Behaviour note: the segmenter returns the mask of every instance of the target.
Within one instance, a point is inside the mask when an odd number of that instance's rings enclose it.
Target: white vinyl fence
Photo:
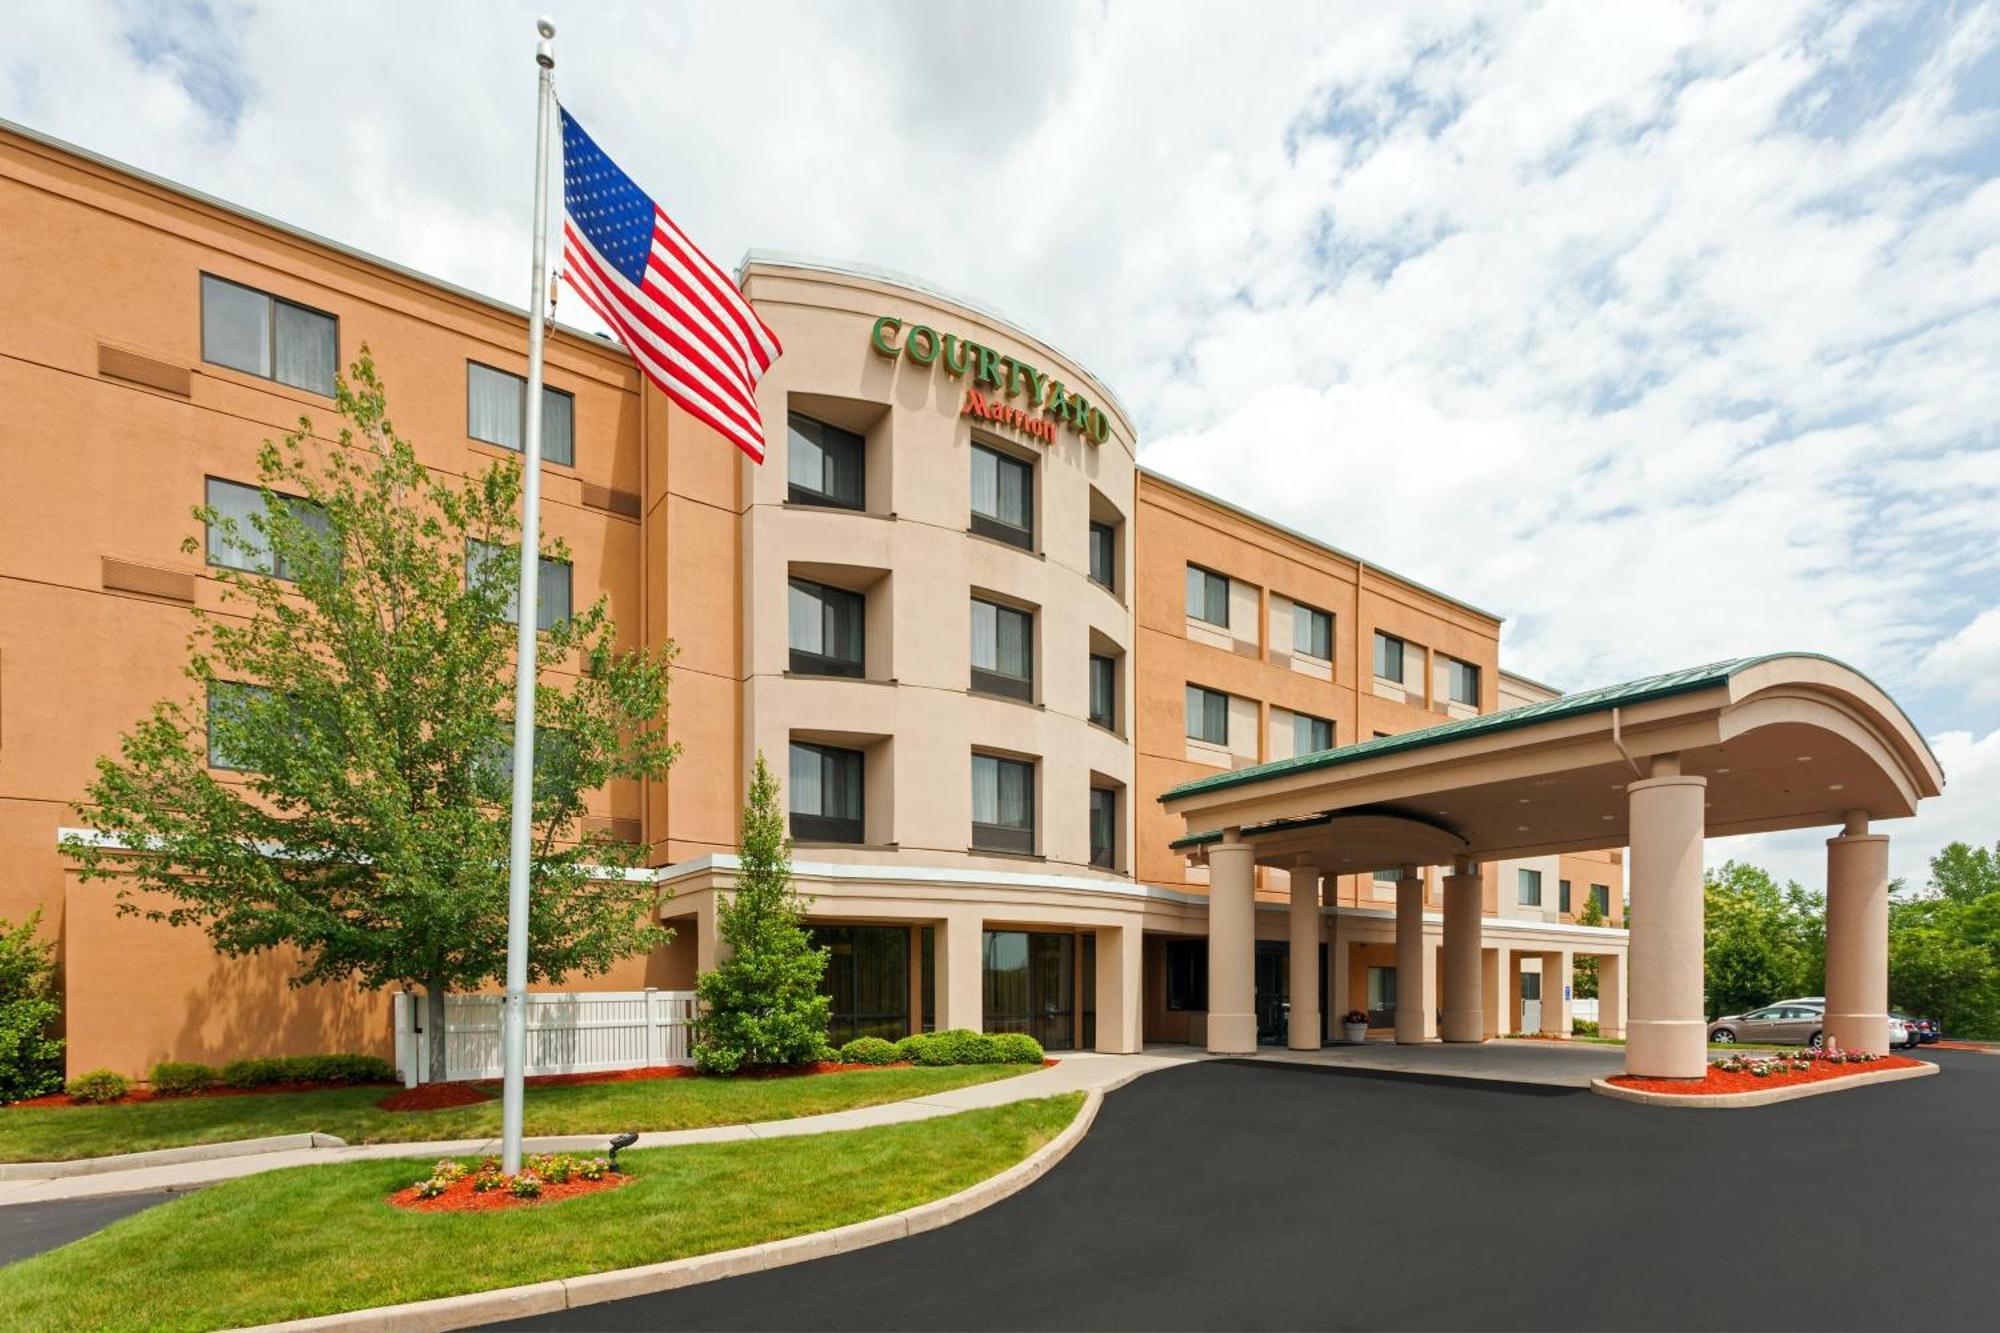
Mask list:
[[[531,993],[527,997],[527,1075],[595,1072],[653,1066],[691,1064],[691,1028],[696,999],[694,991],[648,990],[627,992]],[[446,998],[447,1079],[451,1081],[501,1077],[502,1070],[501,995],[451,995]],[[426,1031],[425,995],[406,991],[393,994],[396,1067],[407,1087],[428,1079],[431,1032]]]
[[[1597,1022],[1599,1018],[1599,1000],[1595,998],[1588,999],[1575,999],[1571,1001],[1572,1020]]]

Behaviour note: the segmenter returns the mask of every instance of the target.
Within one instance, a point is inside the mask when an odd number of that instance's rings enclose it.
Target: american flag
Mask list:
[[[765,456],[765,433],[754,395],[756,382],[783,350],[733,282],[598,146],[565,108],[561,113],[564,159],[563,275],[588,305],[616,332],[643,372],[675,405],[713,428],[760,464]]]

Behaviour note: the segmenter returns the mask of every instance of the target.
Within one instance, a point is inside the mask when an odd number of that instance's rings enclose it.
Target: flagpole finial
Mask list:
[[[537,63],[544,68],[553,68],[554,62],[552,49],[550,44],[557,30],[551,18],[543,16],[537,20],[536,27],[541,40],[538,44],[536,56]]]

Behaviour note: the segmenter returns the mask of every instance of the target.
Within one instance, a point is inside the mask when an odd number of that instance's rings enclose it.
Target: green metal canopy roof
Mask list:
[[[1414,731],[1371,739],[1196,779],[1171,788],[1158,799],[1164,801],[1188,795],[1228,788],[1286,774],[1329,768],[1374,757],[1404,752],[1462,739],[1705,689],[1725,682],[1736,672],[1779,657],[1820,657],[1815,654],[1785,653],[1725,660],[1614,685],[1581,691],[1499,712],[1454,720]]]

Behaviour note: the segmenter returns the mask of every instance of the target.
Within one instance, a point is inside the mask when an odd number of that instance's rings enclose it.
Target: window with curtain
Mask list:
[[[1089,721],[1110,730],[1116,730],[1117,722],[1116,707],[1117,661],[1113,657],[1091,654],[1089,658]]]
[[[1480,698],[1480,669],[1475,665],[1447,657],[1445,661],[1447,672],[1447,690],[1449,699],[1456,703],[1478,707]]]
[[[1591,884],[1588,889],[1591,902],[1596,906],[1598,912],[1608,920],[1608,886],[1603,884]]]
[[[862,510],[865,504],[865,437],[793,411],[788,414],[788,499],[794,503]]]
[[[790,670],[796,674],[860,677],[864,674],[864,595],[800,578],[789,579]]]
[[[1565,915],[1572,911],[1571,881],[1562,878],[1559,882],[1559,911]]]
[[[1185,696],[1186,718],[1186,733],[1189,739],[1226,747],[1229,742],[1228,709],[1229,696],[1221,692],[1190,684],[1186,688]]]
[[[810,842],[862,843],[864,839],[863,773],[865,760],[861,751],[795,741],[790,745],[789,782],[790,831],[795,840]]]
[[[1229,605],[1229,580],[1224,576],[1190,564],[1186,571],[1186,612],[1189,617],[1226,629],[1230,626]]]
[[[1377,631],[1374,636],[1374,674],[1379,678],[1400,683],[1404,678],[1405,640]]]
[[[971,446],[971,531],[1030,549],[1034,540],[1033,497],[1033,465],[976,442]]]
[[[1116,529],[1113,525],[1092,520],[1089,525],[1089,578],[1108,590],[1116,592],[1117,541]]]
[[[1026,700],[1033,699],[1034,616],[1029,612],[976,598],[971,601],[971,689]]]
[[[572,568],[569,562],[543,557],[539,559],[536,622],[537,629],[546,630],[569,618],[573,614]],[[510,623],[518,623],[518,585],[515,567],[508,551],[484,542],[469,539],[467,551],[467,580],[475,580],[485,575],[490,565],[498,560],[505,568],[493,571],[494,576],[504,580],[508,591],[504,617]]]
[[[246,771],[246,764],[240,755],[233,754],[227,740],[230,728],[246,728],[249,724],[249,713],[259,704],[271,698],[273,691],[268,687],[232,681],[214,681],[208,686],[206,698],[208,766],[229,771]]]
[[[828,1038],[836,1046],[865,1035],[894,1041],[909,1033],[909,1001],[910,927],[843,925],[811,927],[812,943],[829,951],[819,990],[830,998]]]
[[[1109,868],[1114,867],[1116,858],[1117,794],[1114,789],[1092,787],[1090,791],[1089,822],[1090,838],[1090,860],[1093,865]]]
[[[1293,646],[1296,653],[1327,661],[1331,660],[1332,638],[1332,616],[1328,612],[1296,602],[1293,609],[1294,631]]]
[[[201,274],[202,360],[324,395],[333,395],[338,355],[337,319],[333,316],[213,275]]]
[[[1520,867],[1517,871],[1517,905],[1530,906],[1538,907],[1542,905],[1542,871]]]
[[[975,849],[1027,853],[1035,851],[1035,765],[1030,762],[983,754],[972,755],[972,844]]]
[[[469,437],[515,451],[525,449],[524,418],[527,384],[525,377],[474,362],[467,362],[468,433]],[[574,402],[572,394],[543,385],[542,452],[545,462],[574,466]]]
[[[298,576],[288,561],[275,558],[266,531],[259,526],[267,511],[262,488],[208,477],[205,487],[205,504],[217,517],[205,527],[206,563],[291,580]],[[323,539],[331,540],[331,521],[323,508],[293,497],[281,497],[281,502],[302,522]],[[222,524],[230,524],[235,540],[226,539]]]
[[[1333,724],[1330,720],[1300,713],[1293,713],[1293,741],[1295,754],[1308,754],[1333,748]]]

